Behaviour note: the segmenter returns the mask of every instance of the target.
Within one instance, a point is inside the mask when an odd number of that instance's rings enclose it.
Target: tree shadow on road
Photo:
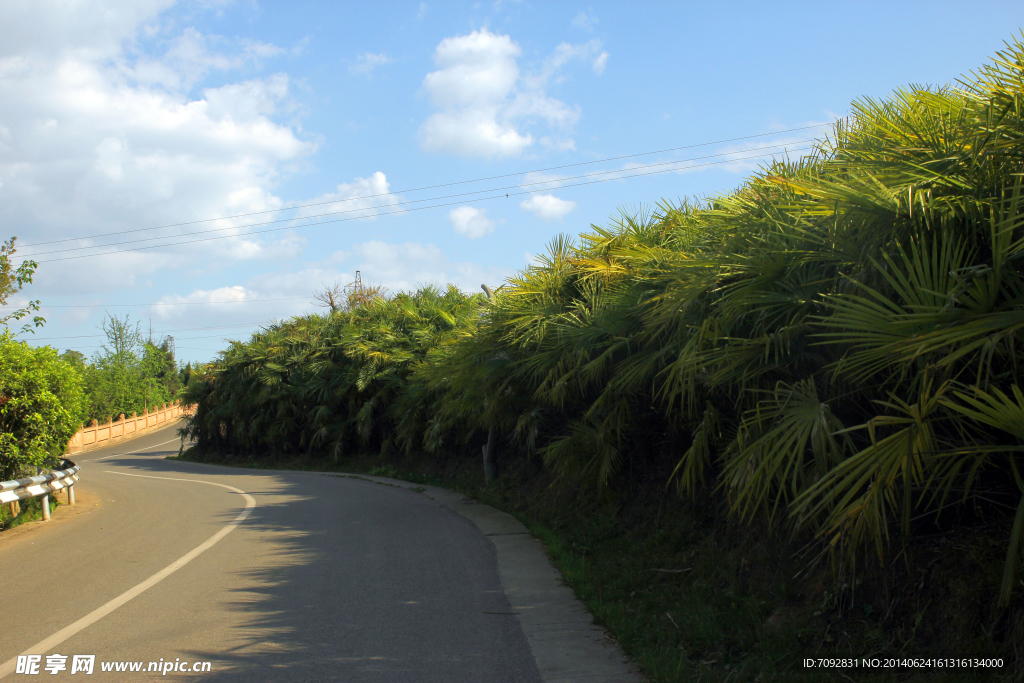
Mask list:
[[[234,532],[180,572],[210,571],[210,565],[226,566],[222,594],[198,611],[228,610],[233,616],[203,636],[204,647],[182,649],[192,661],[213,661],[212,672],[177,676],[213,681],[395,681],[429,683],[540,681],[533,657],[498,579],[493,546],[471,522],[417,493],[352,478],[316,474],[230,468],[167,460],[160,451],[144,456],[119,459],[118,465],[156,476],[199,478],[239,487],[257,499],[256,507]],[[237,516],[238,508],[224,511],[221,522],[229,523]],[[202,614],[194,615],[197,630],[206,620]]]

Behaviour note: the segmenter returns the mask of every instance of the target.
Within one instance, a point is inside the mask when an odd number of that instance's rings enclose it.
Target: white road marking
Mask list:
[[[222,539],[250,515],[256,504],[253,497],[240,489],[224,484],[202,480],[164,477],[107,471],[112,474],[137,477],[201,483],[225,488],[240,494],[246,499],[246,505],[236,518],[203,543],[163,569],[80,619],[19,654],[50,654],[56,646],[91,625],[164,579],[187,564]],[[16,656],[0,665],[0,679],[15,671],[17,660]]]
[[[175,439],[174,439],[147,447],[124,453],[118,453],[106,456],[89,461],[84,462],[96,462],[110,458],[117,457],[123,455],[130,455],[138,453],[177,441],[180,441],[180,437]]]

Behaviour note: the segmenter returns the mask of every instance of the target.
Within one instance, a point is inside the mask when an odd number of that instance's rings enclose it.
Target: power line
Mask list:
[[[89,349],[97,349],[101,348],[106,345],[100,344],[81,344],[74,347],[63,347],[68,350]],[[190,347],[177,345],[176,348],[180,350],[181,349],[193,349],[197,347]],[[240,341],[242,340],[224,340],[227,341]]]
[[[219,335],[211,335],[191,336],[183,337],[177,336],[173,339],[180,340],[207,339],[219,338],[227,340],[227,336],[231,335],[217,334]],[[83,346],[102,346],[106,344],[102,344],[94,345],[87,344]]]
[[[158,331],[159,334],[166,334],[172,332],[179,332],[202,331],[218,329],[243,328],[262,326],[268,324],[265,322],[260,322],[230,325],[205,327],[199,328],[179,328],[167,329]],[[106,337],[106,334],[94,334],[92,335],[80,335],[68,336],[46,337],[27,337],[21,341],[39,341],[69,339],[78,339]]]
[[[103,252],[43,260],[38,263],[46,263],[137,251],[247,236],[354,220],[362,218],[358,216],[248,232],[231,235],[226,235],[125,249],[119,249]],[[565,184],[558,186],[559,189],[582,186],[623,179],[730,163],[769,156],[768,152],[746,157],[734,157],[726,160],[639,173],[629,173],[622,171],[610,171],[606,173],[620,174],[615,177],[576,183]],[[401,213],[444,207],[462,203],[461,201],[445,203],[386,212],[378,214],[386,216]],[[475,201],[483,201],[532,194],[554,188],[539,189],[500,194],[488,197],[480,197]],[[786,151],[805,151],[812,148],[806,147]],[[91,247],[81,247],[62,251],[75,251]],[[679,164],[688,162],[679,161],[667,163]],[[561,181],[548,181],[549,184]]]
[[[53,308],[93,308],[116,307],[170,306],[191,305],[232,304],[262,302],[307,300],[311,297],[305,297],[279,298],[270,299],[248,300],[215,301],[199,302],[164,302],[148,303],[126,304],[106,304],[84,305],[41,305],[40,309]],[[0,310],[19,308],[17,307],[0,307]]]
[[[171,239],[195,235],[200,235],[274,224],[360,212],[387,207],[359,207],[309,216],[295,217],[228,227],[203,230],[177,235],[153,237],[117,242],[116,246]],[[554,180],[540,181],[416,200],[404,201],[389,204],[390,207],[405,206],[448,199],[541,185],[548,186],[567,181],[623,173],[622,169],[597,172]],[[783,149],[788,146],[810,143],[814,140],[800,140],[732,152],[728,152],[687,159],[638,166],[627,170],[632,171],[644,169],[678,165],[700,160],[725,156],[754,151],[764,152],[761,156],[767,155],[769,150]],[[115,244],[102,244],[56,249],[51,251],[29,254],[25,257],[34,259],[39,256],[89,249],[100,249],[106,247],[115,246]],[[320,223],[307,223],[302,225],[289,227],[303,227]],[[556,188],[544,187],[533,191],[542,191]]]
[[[208,339],[219,338],[227,340],[225,335],[221,334],[219,335],[205,335],[197,336],[175,337],[176,340],[183,340],[204,339]],[[240,333],[243,335],[245,333]]]
[[[22,245],[22,248],[79,240],[88,239],[192,225],[220,220],[227,220],[271,213],[283,210],[293,210],[338,203],[344,201],[356,201],[401,193],[408,193],[517,176],[620,160],[726,143],[825,127],[833,124],[816,124],[771,132],[738,137],[647,152],[625,155],[532,170],[440,184],[392,192],[297,205],[283,209],[274,209],[189,221],[146,228],[141,228],[87,236],[61,239]]]

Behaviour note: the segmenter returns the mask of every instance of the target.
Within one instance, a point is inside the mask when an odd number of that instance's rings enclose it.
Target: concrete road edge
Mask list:
[[[551,564],[541,544],[523,524],[510,515],[450,490],[383,477],[354,474],[322,473],[328,476],[341,476],[422,491],[424,495],[472,521],[495,547],[501,584],[525,635],[544,683],[642,683],[645,679],[612,639],[594,623],[591,614],[562,581],[560,573]]]

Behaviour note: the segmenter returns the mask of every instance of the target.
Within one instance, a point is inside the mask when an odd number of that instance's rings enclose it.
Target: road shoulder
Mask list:
[[[594,624],[592,616],[561,579],[561,575],[551,564],[541,544],[523,524],[510,515],[458,493],[439,487],[376,476],[335,473],[315,473],[324,476],[346,477],[415,490],[473,522],[495,547],[500,581],[529,645],[544,683],[639,683],[645,680],[615,642],[601,629]]]
[[[16,542],[20,542],[25,537],[40,532],[57,528],[76,520],[81,519],[83,515],[93,512],[95,508],[102,508],[102,498],[93,495],[91,491],[83,490],[80,484],[75,484],[76,502],[73,506],[64,501],[52,511],[50,522],[39,519],[24,522],[10,529],[0,530],[0,547],[7,548]]]

